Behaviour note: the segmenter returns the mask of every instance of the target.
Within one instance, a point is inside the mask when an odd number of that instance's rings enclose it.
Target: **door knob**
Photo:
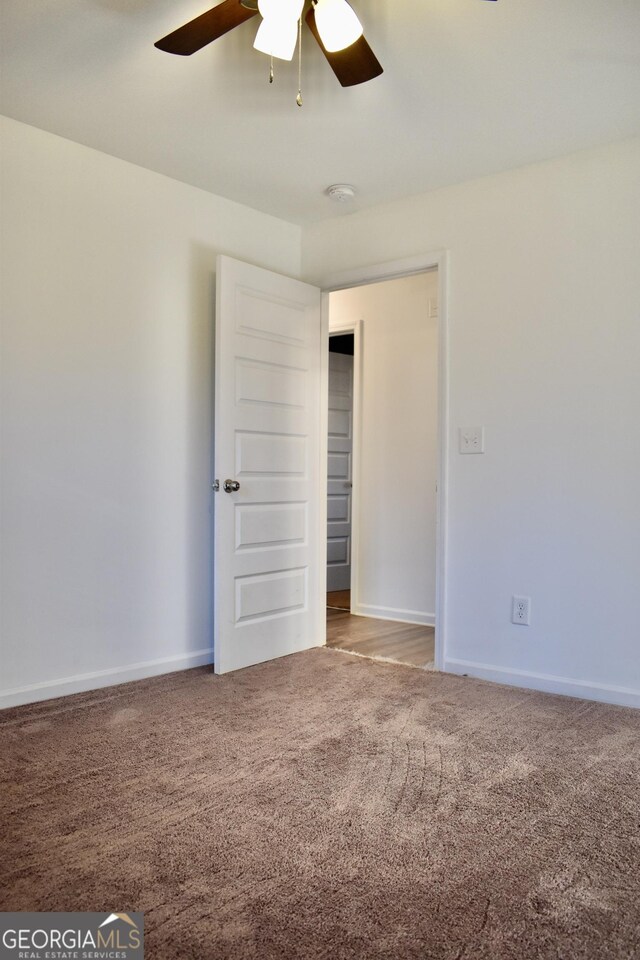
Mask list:
[[[226,479],[223,484],[223,488],[225,492],[229,493],[238,491],[240,488],[240,483],[234,480]]]

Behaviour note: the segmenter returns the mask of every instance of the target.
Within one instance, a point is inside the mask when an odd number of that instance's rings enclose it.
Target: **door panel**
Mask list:
[[[259,548],[272,549],[288,544],[303,544],[307,539],[308,523],[307,519],[308,511],[306,503],[287,503],[240,504],[235,503],[236,529],[236,550],[242,550]]]
[[[217,258],[215,471],[221,486],[215,497],[215,552],[214,655],[215,671],[222,673],[315,646],[325,641],[321,628],[324,603],[319,604],[319,541],[317,492],[319,485],[320,443],[320,291],[314,287],[226,257]],[[223,488],[225,478],[240,482],[239,490],[228,494]]]
[[[328,460],[327,465],[327,591],[350,589],[351,573],[351,512],[353,394],[353,356],[329,352]]]

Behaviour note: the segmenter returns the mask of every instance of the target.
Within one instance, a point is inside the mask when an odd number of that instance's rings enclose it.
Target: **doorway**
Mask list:
[[[354,421],[354,332],[334,333],[330,331],[328,365],[327,474],[327,607],[351,611],[351,596],[352,516]]]
[[[327,450],[327,368],[330,294],[437,269],[439,326],[438,345],[438,472],[435,616],[435,668],[441,669],[445,661],[446,638],[447,448],[448,424],[447,384],[446,251],[323,278],[322,286],[316,286],[220,255],[216,264],[216,298],[214,506],[214,670],[222,673],[326,644]],[[358,561],[374,557],[362,532],[371,533],[370,524],[356,523],[351,535],[351,613],[355,618],[424,625],[424,607],[413,609],[406,599],[368,596]],[[408,481],[426,482],[420,470],[407,469],[401,452],[397,471],[384,483],[371,486],[378,500],[373,516],[387,517],[394,500],[405,502]],[[351,316],[347,325],[354,334],[354,361],[365,351],[379,358],[386,350],[371,350],[370,321]],[[403,368],[381,397],[399,396],[407,377]],[[354,362],[354,417],[357,422],[360,396],[358,364]],[[402,556],[397,568],[414,574],[420,566]],[[358,488],[359,460],[356,442],[352,464],[354,487]],[[381,582],[399,585],[391,566]],[[400,422],[395,432],[401,436],[407,425]],[[395,300],[387,313],[395,318]],[[356,495],[354,518],[360,520]],[[375,415],[366,419],[378,429]]]
[[[329,295],[328,316],[329,333],[327,446],[327,645],[361,654],[433,669],[436,609],[439,355],[438,330],[439,275],[436,268],[411,275],[343,289]]]

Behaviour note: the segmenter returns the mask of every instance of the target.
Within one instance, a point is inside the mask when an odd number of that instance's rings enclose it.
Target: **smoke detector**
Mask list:
[[[328,187],[325,192],[330,199],[339,203],[344,203],[353,200],[356,194],[355,188],[348,184],[335,184]]]

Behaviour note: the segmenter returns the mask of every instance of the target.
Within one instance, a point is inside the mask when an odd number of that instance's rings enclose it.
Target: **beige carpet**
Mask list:
[[[366,660],[320,649],[223,677],[197,670],[2,713],[2,837],[0,841],[0,905],[3,910],[144,910],[148,960],[283,960],[308,958],[382,960],[526,960],[616,960],[640,956],[640,713],[533,693]]]

